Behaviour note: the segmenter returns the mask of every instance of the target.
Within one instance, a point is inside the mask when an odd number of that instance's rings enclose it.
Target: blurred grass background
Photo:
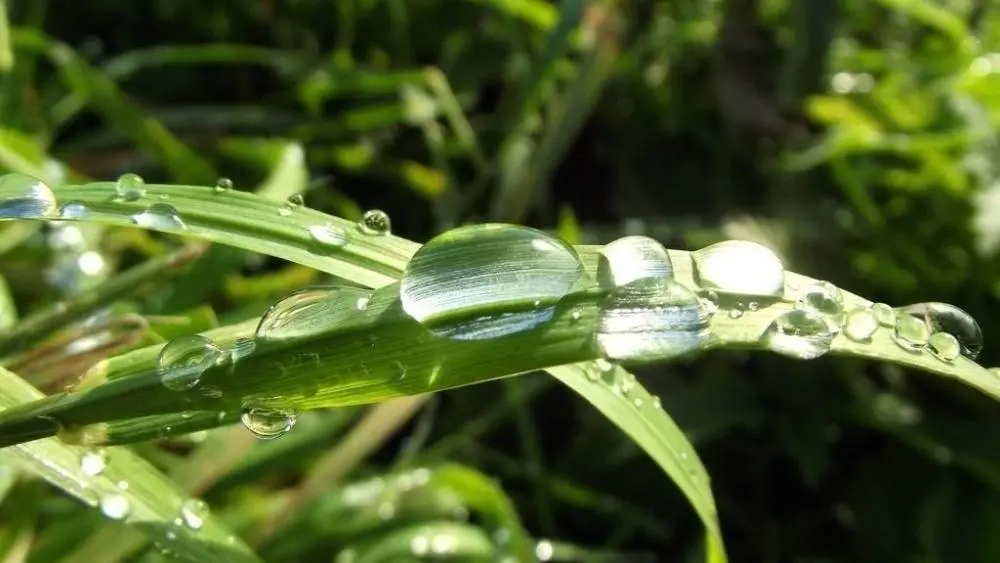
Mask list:
[[[1000,120],[1000,6],[991,0],[8,0],[0,17],[0,166],[58,182],[141,174],[147,181],[211,183],[230,177],[237,189],[262,191],[280,200],[302,190],[307,204],[355,220],[364,209],[383,208],[391,216],[394,233],[421,242],[435,233],[470,221],[516,221],[557,232],[571,242],[604,243],[624,234],[650,234],[673,248],[693,249],[726,237],[756,240],[778,249],[789,268],[895,305],[946,300],[974,313],[987,335],[985,365],[1000,364],[988,335],[997,334],[1000,227],[996,124]],[[1000,408],[961,386],[845,358],[802,362],[756,353],[722,352],[639,372],[681,424],[708,464],[732,561],[817,562],[993,562],[1000,560]],[[382,405],[354,428],[359,411],[310,413],[291,434],[272,443],[252,444],[239,427],[135,447],[207,500],[249,539],[267,524],[269,507],[303,489],[303,475],[321,484],[315,510],[305,511],[257,547],[271,561],[330,560],[351,546],[391,541],[407,522],[460,520],[447,492],[412,501],[410,519],[390,525],[369,505],[368,519],[348,511],[339,484],[411,467],[454,461],[497,478],[531,533],[584,547],[584,553],[655,554],[659,561],[698,561],[702,530],[676,488],[647,457],[589,406],[541,374],[437,395],[426,406]],[[97,355],[259,314],[269,301],[303,284],[323,281],[305,268],[221,248],[210,249],[187,274],[106,313],[124,317],[139,309],[149,320],[127,328]],[[120,269],[173,248],[178,241],[133,230],[82,228],[67,244],[65,231],[7,222],[0,227],[0,272],[11,287],[4,327],[38,306],[83,291]],[[122,532],[58,494],[27,481],[12,484],[0,509],[3,561],[121,561],[96,539]],[[53,386],[80,371],[96,354],[78,354],[60,362],[21,357],[16,370],[38,384]],[[280,181],[304,164],[309,181]]]

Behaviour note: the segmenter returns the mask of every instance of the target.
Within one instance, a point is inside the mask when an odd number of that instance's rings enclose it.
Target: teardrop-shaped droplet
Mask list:
[[[243,407],[241,414],[241,422],[253,435],[260,439],[273,439],[284,435],[294,427],[296,420],[295,411],[284,409],[280,409],[258,406],[248,405]]]
[[[50,187],[39,179],[21,173],[13,173],[0,176],[0,219],[26,219],[55,216],[57,210],[57,204],[56,199]]]
[[[214,191],[217,193],[222,193],[230,191],[233,189],[234,185],[232,180],[224,177],[219,179],[214,186]]]
[[[598,282],[602,287],[611,288],[622,286],[637,280],[647,278],[668,278],[673,276],[673,266],[667,250],[656,240],[643,236],[628,236],[618,239],[604,246],[600,251],[597,275]]]
[[[180,518],[184,525],[194,530],[202,529],[205,519],[209,516],[210,510],[208,505],[204,500],[192,498],[183,502],[180,509]]]
[[[842,329],[845,336],[854,341],[859,342],[869,342],[879,327],[879,322],[874,312],[871,308],[860,307],[853,310],[845,315]]]
[[[892,307],[884,303],[874,303],[871,308],[880,325],[886,327],[894,327],[896,320],[896,312]]]
[[[818,314],[826,318],[838,328],[843,314],[843,303],[841,290],[833,284],[825,281],[819,281],[804,289],[797,300],[796,308],[807,310]]]
[[[754,242],[738,240],[732,240],[714,244],[692,253],[695,277],[701,287],[721,293],[754,296],[782,296],[784,291],[784,268],[778,256],[770,249]]]
[[[683,285],[669,278],[648,278],[638,280],[617,289],[603,301],[599,315],[597,342],[606,358],[623,361],[643,361],[668,359],[691,352],[707,342],[707,320],[701,313],[697,296]]]
[[[357,305],[359,299],[368,298],[371,294],[370,290],[352,287],[326,286],[314,286],[297,290],[283,297],[270,306],[261,319],[256,329],[255,338],[264,342],[294,339],[342,327],[346,324],[364,318],[364,313],[358,310]]]
[[[101,512],[106,516],[114,520],[122,520],[128,517],[132,510],[131,503],[125,495],[117,493],[109,493],[101,496],[99,503]]]
[[[118,197],[128,202],[136,201],[146,195],[145,181],[139,175],[132,173],[127,173],[120,176],[115,183],[115,190]]]
[[[86,204],[80,201],[70,201],[60,206],[58,212],[59,218],[67,220],[78,220],[85,219],[90,216],[90,211]]]
[[[308,231],[312,239],[322,247],[327,248],[340,248],[344,246],[348,243],[348,235],[346,231],[330,223],[320,225],[315,225],[308,227]]]
[[[368,235],[386,235],[391,233],[391,222],[388,214],[381,210],[376,209],[365,212],[358,223],[358,227],[361,232]]]
[[[171,231],[182,230],[186,228],[185,224],[176,208],[168,204],[162,203],[155,203],[150,205],[142,212],[132,216],[133,223],[140,227],[164,231]]]
[[[817,358],[825,354],[830,350],[835,334],[826,318],[818,313],[805,309],[796,309],[782,314],[770,324],[764,334],[762,342],[769,349],[777,353],[793,358],[807,360]]]
[[[400,300],[403,310],[433,333],[445,337],[464,340],[488,339],[537,328],[552,318],[558,301],[571,292],[584,275],[583,266],[571,246],[540,231],[526,227],[502,224],[484,224],[457,228],[439,235],[420,248],[407,265],[400,283]]]
[[[200,335],[185,335],[168,342],[161,350],[158,357],[157,368],[162,384],[168,389],[176,391],[182,391],[190,389],[196,386],[205,371],[219,364],[227,354],[210,339]]]
[[[107,452],[102,447],[85,451],[80,458],[80,469],[83,474],[87,476],[94,477],[102,474],[107,466]]]
[[[962,348],[960,343],[954,335],[946,332],[934,332],[928,339],[928,343],[927,347],[934,356],[943,361],[948,363],[952,362],[962,354]]]
[[[901,312],[897,317],[892,336],[893,341],[899,346],[905,350],[913,352],[917,352],[923,349],[927,344],[930,334],[930,327],[924,318],[920,318]]]
[[[978,323],[970,314],[956,306],[947,303],[933,302],[926,302],[909,305],[899,308],[897,313],[905,313],[911,316],[922,318],[929,326],[930,332],[946,332],[951,334],[957,339],[961,346],[961,355],[973,360],[977,358],[983,347],[983,337],[981,329]]]
[[[296,194],[289,197],[284,206],[279,211],[280,216],[289,216],[296,210],[304,206],[304,200],[303,196],[299,194]]]

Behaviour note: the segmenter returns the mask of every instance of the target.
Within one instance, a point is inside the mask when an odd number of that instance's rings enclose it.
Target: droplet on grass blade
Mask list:
[[[131,219],[134,224],[140,227],[164,231],[174,231],[186,229],[186,225],[182,219],[178,210],[169,204],[161,203],[155,203],[148,206],[143,212],[133,215]]]
[[[144,197],[146,193],[145,182],[141,176],[133,173],[127,173],[120,176],[115,183],[115,190],[117,196],[127,202],[132,202]]]
[[[844,316],[842,328],[844,335],[851,340],[858,342],[866,342],[870,341],[880,325],[875,313],[871,308],[860,307],[852,310]]]
[[[779,354],[798,359],[807,360],[817,358],[825,354],[830,350],[835,334],[826,318],[814,311],[803,309],[797,309],[783,313],[768,326],[762,339],[764,346]]]
[[[311,225],[307,229],[312,239],[323,249],[344,247],[348,242],[348,235],[346,231],[330,223],[320,225]]]
[[[264,341],[281,341],[303,337],[338,328],[347,323],[364,317],[364,313],[357,308],[358,300],[370,298],[371,290],[352,287],[330,286],[313,286],[294,291],[278,300],[268,308],[258,324],[255,333],[255,338]]]
[[[85,203],[78,201],[70,201],[60,206],[58,213],[60,219],[69,220],[77,220],[86,219],[90,214],[90,210]]]
[[[643,236],[626,236],[618,239],[604,246],[600,251],[597,275],[598,283],[604,288],[615,288],[643,278],[668,278],[673,276],[673,266],[667,250],[656,240]]]
[[[10,173],[0,177],[0,219],[29,219],[51,217],[55,215],[57,210],[57,204],[56,199],[50,187],[39,179],[21,173]]]
[[[773,250],[753,242],[738,240],[732,240],[714,244],[696,251],[692,253],[695,277],[702,288],[715,291],[719,293],[767,297],[778,297],[784,293],[784,269],[780,260]]]
[[[157,362],[157,369],[164,387],[174,391],[184,391],[197,386],[203,373],[207,370],[217,365],[226,357],[226,353],[210,339],[200,335],[186,335],[177,338],[166,344],[160,351]]]
[[[273,439],[282,436],[290,431],[296,423],[296,413],[291,410],[266,407],[247,404],[243,407],[241,414],[241,422],[253,435],[260,439]]]
[[[99,505],[102,513],[109,518],[115,520],[123,520],[128,517],[132,510],[131,503],[125,495],[118,493],[107,493],[100,497]]]
[[[180,518],[183,524],[189,528],[195,530],[201,529],[210,512],[208,504],[204,501],[200,499],[193,498],[184,501],[181,506],[180,511]]]
[[[391,234],[391,222],[388,214],[381,210],[376,209],[365,212],[358,223],[358,228],[363,234],[378,236]]]
[[[94,477],[102,474],[106,467],[107,463],[107,452],[102,448],[88,449],[81,455],[80,464],[80,468],[82,473],[87,476]]]
[[[919,352],[926,346],[930,335],[930,328],[925,320],[908,314],[903,313],[897,315],[896,321],[892,336],[893,341],[901,348],[910,352]]]
[[[981,329],[978,323],[970,314],[956,306],[947,303],[935,302],[927,302],[904,306],[897,309],[897,314],[904,314],[923,319],[928,325],[929,332],[944,332],[949,333],[956,338],[961,346],[961,354],[970,359],[975,360],[983,348],[983,337]]]

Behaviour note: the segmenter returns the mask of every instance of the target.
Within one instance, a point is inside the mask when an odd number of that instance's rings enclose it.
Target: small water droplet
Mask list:
[[[132,216],[132,222],[139,227],[165,231],[171,231],[182,230],[186,228],[185,224],[176,208],[168,204],[162,203],[154,203],[146,208],[143,212]]]
[[[892,336],[893,341],[903,349],[912,352],[918,352],[926,346],[930,333],[930,329],[925,320],[908,314],[898,314]]]
[[[701,287],[721,293],[743,295],[766,296],[782,296],[784,289],[784,269],[780,260],[773,250],[753,242],[738,240],[732,240],[714,244],[692,253],[695,277]]]
[[[636,397],[633,401],[633,405],[638,409],[642,408],[642,407],[644,403],[643,399],[640,397]]]
[[[359,300],[370,297],[370,290],[352,287],[326,286],[314,286],[297,290],[283,297],[270,306],[259,322],[255,332],[255,338],[265,341],[279,341],[292,339],[313,334],[330,328],[341,327],[346,323],[362,318],[357,307]]]
[[[656,409],[662,409],[662,401],[659,396],[654,395],[652,398],[652,406]]]
[[[752,301],[747,304],[747,310],[751,312],[755,312],[759,310],[760,309],[760,305],[757,301]]]
[[[834,334],[826,318],[819,314],[810,310],[796,309],[782,314],[769,325],[763,337],[763,344],[769,349],[777,353],[793,358],[807,360],[820,357],[830,350]]]
[[[870,308],[856,308],[849,312],[844,318],[842,329],[845,336],[850,339],[857,342],[868,342],[875,333],[880,324],[874,311]]]
[[[200,499],[192,498],[183,502],[180,509],[180,518],[184,525],[194,530],[202,528],[205,520],[208,516],[210,511],[208,504],[204,501]]]
[[[115,187],[116,195],[125,201],[130,202],[135,201],[145,196],[146,193],[145,182],[139,175],[132,173],[127,173],[120,176],[115,183]]]
[[[284,206],[279,211],[279,215],[289,217],[294,211],[304,206],[304,200],[303,196],[299,194],[296,194],[289,197]]]
[[[195,387],[206,370],[219,364],[225,356],[225,352],[211,340],[201,335],[185,335],[172,340],[163,347],[158,356],[157,367],[162,383],[166,388],[175,391],[183,391]]]
[[[946,332],[934,332],[928,339],[928,348],[933,355],[944,362],[951,363],[961,355],[962,349],[961,345],[955,336]]]
[[[219,178],[214,187],[214,191],[217,193],[222,193],[227,192],[232,190],[234,186],[232,180],[228,178],[222,177],[224,178]]]
[[[257,438],[266,440],[280,437],[290,431],[296,423],[296,416],[293,410],[281,409],[250,405],[244,405],[241,414],[241,423]]]
[[[571,313],[570,317],[572,322],[575,323],[581,320],[582,316],[581,312],[578,310],[573,310]]]
[[[67,220],[78,220],[85,219],[90,216],[90,211],[86,204],[80,201],[73,200],[66,203],[59,207],[59,218]]]
[[[387,235],[391,233],[391,222],[389,216],[383,211],[375,209],[366,211],[358,223],[358,227],[361,232],[368,235]]]
[[[106,468],[107,462],[107,451],[101,448],[87,450],[83,453],[80,460],[80,468],[82,473],[87,476],[94,477],[102,474]]]
[[[819,281],[804,289],[796,302],[796,308],[810,311],[826,318],[831,324],[831,328],[838,330],[842,321],[843,311],[843,303],[841,290],[833,284],[825,281]]]
[[[872,306],[872,310],[875,316],[878,321],[879,325],[886,327],[894,327],[896,322],[896,312],[892,307],[884,303],[874,303]]]
[[[981,329],[978,323],[970,314],[956,306],[946,303],[932,302],[914,304],[898,308],[899,315],[906,314],[923,319],[928,326],[930,332],[946,332],[951,334],[957,339],[961,346],[961,354],[970,359],[975,360],[983,348],[983,337]]]
[[[619,389],[620,393],[624,396],[628,396],[634,388],[636,384],[636,380],[634,375],[630,373],[626,372],[622,377],[619,385]]]
[[[131,505],[127,497],[121,494],[115,493],[111,493],[101,496],[99,504],[101,512],[106,516],[114,520],[122,520],[128,517],[132,509]]]
[[[597,277],[598,282],[602,287],[609,288],[619,287],[640,279],[649,278],[668,278],[673,276],[673,266],[667,250],[656,240],[643,236],[627,236],[613,241],[600,249]]]
[[[727,314],[730,319],[738,319],[742,317],[745,312],[745,308],[743,304],[739,302],[732,305]]]
[[[52,217],[57,211],[57,204],[56,199],[50,187],[39,179],[21,173],[12,173],[0,176],[0,219],[21,219],[45,217]]]
[[[320,225],[315,225],[308,227],[308,231],[313,240],[321,246],[325,248],[340,248],[345,246],[348,242],[348,236],[347,232],[331,223]]]
[[[714,315],[719,310],[719,296],[715,291],[701,289],[696,292],[703,315],[710,317]]]

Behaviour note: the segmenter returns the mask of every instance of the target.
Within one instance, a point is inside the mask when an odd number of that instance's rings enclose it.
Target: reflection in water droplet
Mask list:
[[[800,295],[796,304],[797,308],[810,311],[827,318],[833,328],[838,331],[843,313],[843,307],[842,294],[839,288],[833,284],[825,281],[821,281],[808,286]]]
[[[892,337],[893,341],[899,346],[905,350],[913,352],[921,351],[926,345],[930,334],[930,330],[925,320],[908,314],[898,314]]]
[[[803,309],[797,309],[782,314],[769,325],[762,339],[764,346],[777,353],[794,358],[806,360],[820,357],[829,351],[835,335],[825,317],[812,311]]]
[[[695,294],[681,284],[670,279],[647,278],[636,281],[614,290],[602,303],[599,315],[597,341],[605,357],[613,360],[640,361],[671,358],[691,352],[706,342],[707,319],[701,314],[698,299]]]
[[[370,290],[352,287],[326,286],[314,286],[297,290],[283,297],[270,306],[261,319],[256,329],[255,337],[264,341],[276,341],[292,339],[315,334],[324,330],[341,327],[346,323],[365,318],[357,309],[358,300],[369,298]]]
[[[61,219],[74,220],[86,219],[90,215],[90,211],[85,203],[78,201],[71,201],[60,206],[58,214]]]
[[[761,296],[782,296],[784,289],[784,269],[780,260],[772,250],[759,244],[747,241],[733,240],[714,244],[692,253],[695,277],[702,288],[716,291],[720,293]]]
[[[181,217],[179,212],[171,205],[163,203],[154,203],[146,208],[143,212],[132,216],[133,223],[140,227],[151,229],[166,231],[184,230],[186,226]]]
[[[228,178],[223,177],[218,180],[214,187],[214,191],[217,193],[221,193],[226,192],[232,190],[234,186],[232,180]]]
[[[260,439],[273,439],[282,436],[291,430],[296,422],[296,414],[293,410],[271,408],[251,405],[244,405],[241,414],[241,422],[253,435]]]
[[[182,503],[180,510],[180,517],[184,525],[192,529],[197,530],[203,526],[204,520],[208,517],[210,510],[208,504],[202,500],[198,499],[188,499]]]
[[[128,517],[132,509],[131,505],[127,497],[121,494],[115,493],[112,493],[101,496],[99,504],[103,514],[109,518],[116,520],[122,520]]]
[[[201,335],[185,335],[172,340],[163,347],[158,356],[157,367],[162,383],[166,388],[175,391],[183,391],[195,387],[206,370],[219,364],[225,356],[225,352],[211,340]]]
[[[83,453],[80,460],[80,468],[82,473],[87,476],[93,477],[102,474],[106,467],[107,463],[107,451],[101,448],[88,450]]]
[[[321,246],[327,248],[339,248],[345,246],[348,242],[348,235],[344,230],[330,223],[322,225],[315,225],[308,227],[308,231],[312,239]]]
[[[906,314],[923,319],[928,326],[930,332],[946,332],[951,334],[957,339],[961,346],[961,354],[972,360],[976,359],[983,348],[983,337],[981,329],[978,323],[970,314],[956,306],[946,303],[932,302],[914,304],[898,308],[898,315]]]
[[[854,341],[861,342],[869,342],[879,326],[879,322],[873,310],[869,308],[856,308],[849,312],[844,318],[842,329],[845,336]]]
[[[12,173],[0,176],[0,219],[25,219],[54,216],[57,210],[56,198],[48,185],[36,178],[21,173]]]
[[[890,327],[894,327],[896,322],[896,312],[892,307],[884,303],[876,303],[872,305],[872,310],[878,321],[881,326]]]
[[[296,194],[289,197],[284,206],[279,211],[279,215],[284,216],[289,216],[296,210],[300,208],[304,205],[304,200],[303,196],[299,194]]]
[[[383,211],[375,209],[365,212],[358,223],[358,229],[363,233],[369,235],[387,235],[391,233],[391,222],[389,216]]]
[[[439,235],[420,248],[407,265],[400,283],[400,300],[403,310],[433,333],[443,337],[465,340],[489,339],[536,328],[553,318],[556,303],[571,291],[583,276],[583,267],[573,249],[565,243],[537,230],[520,226],[500,224],[485,224],[458,228]],[[507,310],[501,314],[488,313],[502,308]]]
[[[618,239],[604,246],[600,251],[597,275],[598,282],[602,287],[609,288],[619,287],[640,279],[649,278],[668,278],[673,276],[673,266],[667,250],[656,240],[643,236],[628,236]]]
[[[145,182],[139,175],[132,173],[127,173],[120,176],[115,183],[115,187],[116,195],[128,202],[136,201],[146,195]]]
[[[928,339],[928,348],[933,355],[944,362],[952,362],[960,356],[962,351],[961,345],[954,335],[946,332],[934,332]]]

